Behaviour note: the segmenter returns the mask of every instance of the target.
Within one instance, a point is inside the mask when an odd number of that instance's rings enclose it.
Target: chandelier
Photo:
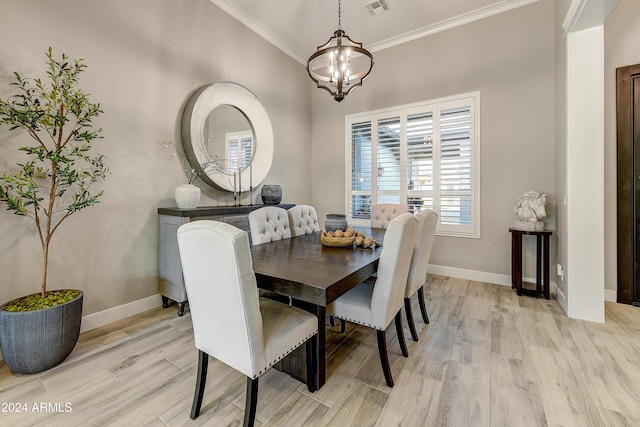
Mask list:
[[[341,0],[338,0],[338,26],[332,37],[325,44],[318,47],[316,52],[308,59],[306,68],[311,79],[316,83],[318,88],[326,90],[339,102],[355,87],[360,86],[371,70],[373,65],[373,58],[370,52],[363,48],[361,43],[356,42],[349,38],[341,26]],[[352,58],[362,56],[365,61],[363,68],[353,69]],[[359,65],[362,61],[358,57],[355,63]]]

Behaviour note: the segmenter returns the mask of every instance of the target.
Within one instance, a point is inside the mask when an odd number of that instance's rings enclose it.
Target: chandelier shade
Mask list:
[[[341,9],[339,1],[338,16],[338,28],[326,43],[318,47],[316,52],[308,59],[306,68],[311,79],[316,83],[317,87],[327,91],[340,103],[353,88],[361,85],[370,72],[373,66],[373,57],[370,52],[363,48],[361,43],[353,41],[341,28]],[[352,62],[354,58],[358,60]]]

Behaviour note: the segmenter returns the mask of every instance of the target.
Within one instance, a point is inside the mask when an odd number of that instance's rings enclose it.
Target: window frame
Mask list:
[[[432,194],[434,208],[440,216],[436,231],[436,235],[469,238],[480,238],[480,104],[480,91],[475,91],[452,96],[347,115],[345,117],[345,211],[352,225],[367,226],[371,223],[369,218],[352,218],[352,195],[371,195],[371,205],[378,199],[377,195],[386,193],[378,190],[377,174],[372,171],[378,169],[377,154],[378,124],[380,120],[388,120],[396,117],[400,117],[400,157],[399,168],[401,180],[399,192],[401,204],[408,204],[408,183],[406,179],[408,165],[407,118],[418,114],[432,113],[433,127],[433,143],[432,160],[434,173]],[[440,203],[443,197],[439,172],[440,168],[441,143],[440,124],[442,111],[461,107],[469,107],[470,119],[470,144],[471,180],[470,187],[471,209],[469,225],[441,224]],[[352,124],[371,123],[371,190],[352,190]]]

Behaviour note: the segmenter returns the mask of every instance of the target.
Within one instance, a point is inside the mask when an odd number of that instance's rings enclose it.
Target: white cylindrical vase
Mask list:
[[[201,189],[193,184],[183,184],[175,188],[175,198],[178,208],[185,209],[192,209],[197,207],[199,203],[201,194]]]

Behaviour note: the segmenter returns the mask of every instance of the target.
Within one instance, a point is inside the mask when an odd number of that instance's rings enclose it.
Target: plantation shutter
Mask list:
[[[245,136],[240,139],[241,145],[241,168],[243,169],[247,167],[251,161],[252,153],[252,136]]]
[[[440,114],[440,220],[441,224],[471,225],[471,172],[471,122],[470,107],[466,106],[442,110]]]
[[[397,204],[401,203],[400,197],[401,179],[401,140],[400,117],[393,117],[395,118],[382,119],[378,121],[377,129],[376,160],[377,167],[376,171],[377,175],[377,196],[376,203],[392,203]]]
[[[410,115],[407,120],[407,188],[408,204],[411,212],[416,212],[425,208],[433,208],[434,183],[433,134],[433,112],[427,112],[418,114]]]
[[[411,213],[424,209],[434,209],[439,215],[437,234],[464,237],[479,237],[479,211],[478,207],[479,171],[478,112],[479,92],[461,96],[347,116],[348,148],[347,176],[350,183],[347,192],[347,209],[355,225],[366,225],[371,213],[371,203],[395,203],[409,206]]]
[[[241,132],[237,133],[230,133],[226,135],[226,164],[227,170],[233,171],[237,171],[239,162],[242,169],[248,167],[252,157],[252,150],[253,134],[246,132]]]
[[[371,122],[365,122],[363,123],[356,123],[351,126],[351,207],[351,218],[370,218],[371,212],[372,167],[372,129]]]

